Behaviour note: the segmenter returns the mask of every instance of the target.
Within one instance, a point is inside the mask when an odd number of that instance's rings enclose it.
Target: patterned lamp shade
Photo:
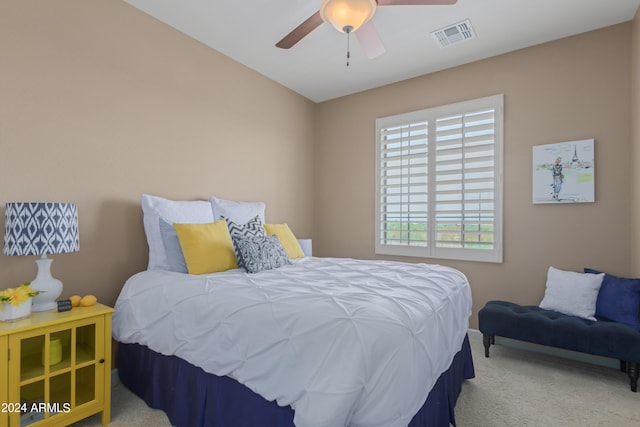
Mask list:
[[[35,202],[16,202],[6,204],[5,220],[4,255],[11,256],[42,255],[66,253],[79,251],[77,204],[65,203]]]

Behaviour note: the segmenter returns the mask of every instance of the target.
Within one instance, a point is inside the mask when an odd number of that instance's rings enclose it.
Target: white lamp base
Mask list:
[[[42,257],[36,261],[38,268],[37,276],[31,283],[31,288],[35,291],[40,291],[43,292],[33,298],[33,302],[32,311],[36,312],[57,309],[57,304],[56,299],[58,298],[62,291],[63,286],[61,281],[52,277],[50,269],[53,259],[49,259],[46,255],[42,255]]]

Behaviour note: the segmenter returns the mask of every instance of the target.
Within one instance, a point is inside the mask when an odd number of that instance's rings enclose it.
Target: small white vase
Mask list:
[[[15,306],[11,304],[6,302],[2,302],[2,308],[0,311],[0,321],[13,321],[24,318],[29,317],[31,313],[32,303],[31,297],[29,300],[18,306]]]

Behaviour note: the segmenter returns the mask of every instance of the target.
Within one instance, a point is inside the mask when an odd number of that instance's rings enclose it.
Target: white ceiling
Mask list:
[[[321,0],[124,0],[139,9],[315,102],[319,102],[456,66],[522,48],[631,20],[639,7],[640,0],[460,0],[453,6],[391,6],[379,7],[372,21],[386,49],[386,54],[371,60],[366,58],[355,37],[351,36],[351,66],[346,66],[347,35],[337,31],[328,23],[323,24],[289,50],[278,49],[274,44],[318,10]],[[441,49],[432,39],[430,32],[469,18],[477,38]]]

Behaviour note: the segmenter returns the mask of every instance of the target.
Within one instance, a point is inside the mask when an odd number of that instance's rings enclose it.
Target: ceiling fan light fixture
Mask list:
[[[375,12],[377,5],[376,0],[323,0],[320,9],[320,14],[323,20],[333,25],[339,31],[348,33],[357,29],[372,18]]]

